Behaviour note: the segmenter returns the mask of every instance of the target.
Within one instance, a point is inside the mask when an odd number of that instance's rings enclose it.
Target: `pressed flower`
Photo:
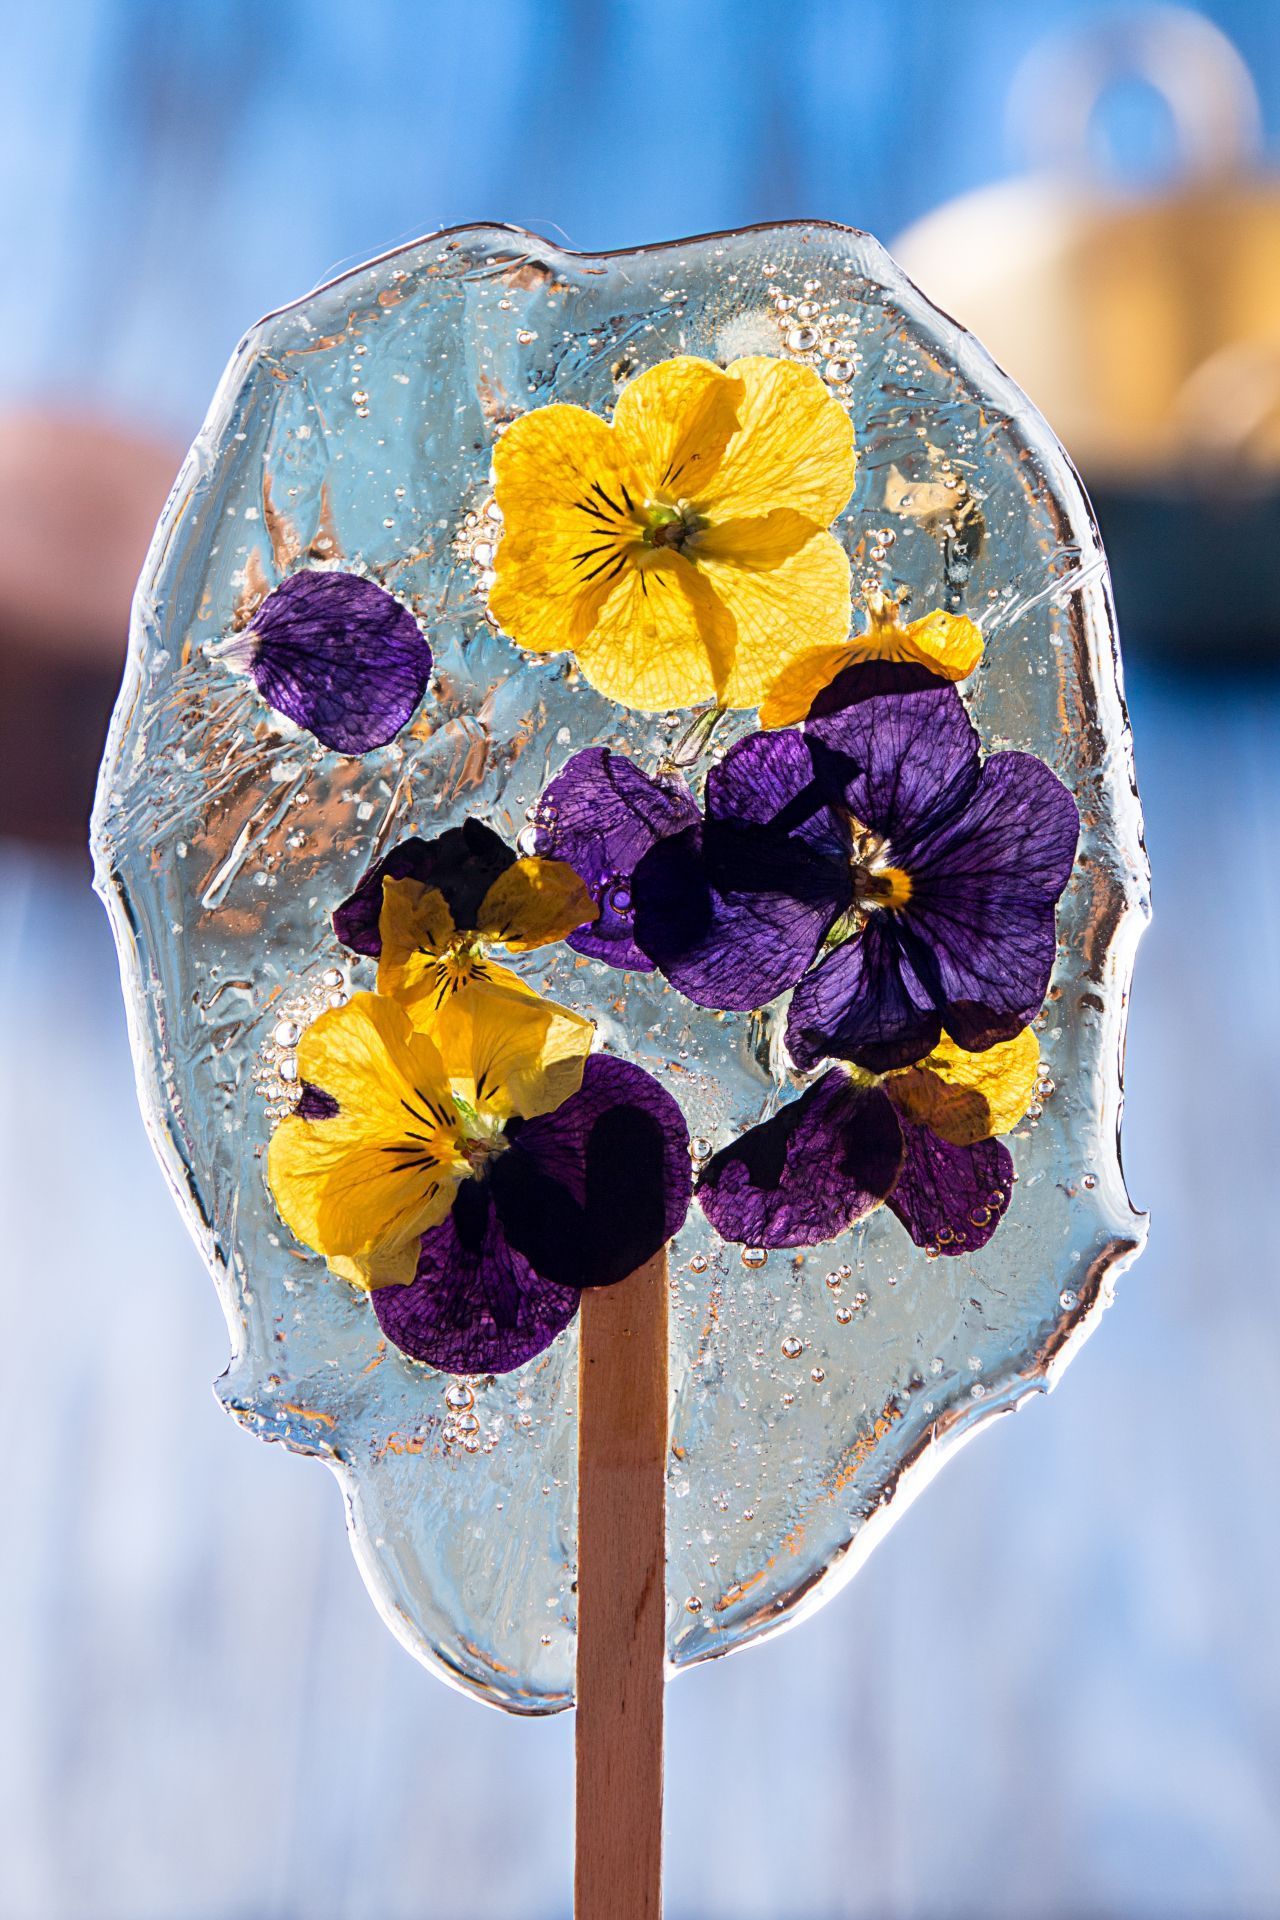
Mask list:
[[[755,707],[788,661],[816,645],[843,640],[849,623],[849,565],[843,549],[828,529],[851,497],[855,461],[851,420],[811,367],[756,355],[722,368],[689,356],[664,361],[634,379],[620,394],[611,426],[581,408],[556,404],[524,414],[505,431],[495,449],[496,499],[504,520],[489,611],[520,645],[534,651],[571,650],[592,686],[626,706],[655,712],[712,701],[723,707]]]
[[[1008,1206],[1012,1188],[1012,1163],[1007,1150],[993,1135],[1017,1125],[1033,1098],[1039,1055],[1034,1033],[1029,1030],[976,1056],[956,1047],[946,1036],[925,1062],[882,1077],[837,1066],[774,1116],[714,1155],[698,1181],[698,1199],[708,1217],[725,1240],[767,1247],[814,1245],[834,1238],[880,1203],[888,1204],[916,1243],[951,1255],[975,1251],[990,1238]]]
[[[468,1373],[509,1370],[541,1351],[574,1314],[582,1287],[614,1284],[634,1272],[681,1228],[692,1190],[687,1131],[677,1103],[642,1068],[598,1053],[587,1061],[580,1090],[552,1112],[526,1123],[512,1123],[485,1176],[463,1185],[448,1219],[424,1236],[412,1285],[378,1291],[372,1302],[383,1330],[402,1351],[445,1370]]]
[[[390,997],[362,994],[316,1020],[298,1044],[304,1098],[272,1136],[267,1172],[282,1218],[344,1278],[370,1289],[381,1328],[401,1350],[449,1371],[486,1372],[515,1368],[544,1348],[572,1318],[581,1287],[614,1284],[645,1263],[682,1225],[692,1190],[687,1131],[676,1102],[642,1069],[603,1055],[587,1056],[591,1024],[526,992],[513,995],[489,985],[459,988],[424,1025]]]
[[[944,680],[956,682],[967,677],[979,663],[984,645],[980,628],[969,617],[935,609],[918,620],[903,622],[899,606],[885,594],[876,593],[868,597],[866,629],[843,644],[815,648],[794,660],[773,684],[760,709],[760,725],[772,729],[804,720],[815,698],[849,667],[879,662],[920,665]]]
[[[568,934],[568,943],[575,951],[622,968],[652,972],[655,963],[634,944],[631,878],[638,863],[658,839],[698,822],[698,806],[682,783],[653,780],[630,761],[606,748],[591,748],[574,755],[543,792],[535,813],[538,854],[567,862],[584,881],[599,915]]]
[[[395,999],[359,993],[341,1007],[327,1011],[305,1030],[297,1051],[304,1098],[271,1136],[267,1176],[280,1213],[293,1232],[344,1277],[370,1288],[409,1280],[414,1272],[420,1236],[447,1215],[459,1184],[481,1167],[509,1122],[532,1117],[562,1103],[579,1086],[593,1031],[590,1022],[526,992],[510,993],[492,986],[460,990],[448,1003],[447,1015],[425,1030]]]
[[[305,569],[288,577],[260,603],[249,626],[219,649],[219,656],[249,674],[267,704],[316,736],[323,745],[346,754],[362,754],[389,742],[406,724],[423,698],[432,667],[432,652],[411,611],[373,581],[348,572]]]
[[[491,945],[522,953],[561,940],[599,912],[581,877],[564,861],[536,857],[518,858],[500,837],[478,820],[469,821],[429,841],[418,838],[403,841],[369,871],[353,894],[334,912],[333,923],[338,939],[356,951],[378,959],[378,990],[395,995],[405,1006],[434,1005],[463,985],[488,982],[517,993],[527,991],[517,975],[488,957]]]
[[[1044,1000],[1055,953],[1054,908],[1070,874],[1078,832],[1078,809],[1064,784],[1036,757],[1011,751],[980,758],[977,737],[955,688],[918,667],[885,665],[850,669],[817,698],[802,732],[756,733],[737,743],[707,778],[704,822],[657,842],[633,874],[634,939],[679,989],[701,1005],[741,1009],[760,1007],[792,986],[787,1046],[802,1071],[831,1056],[877,1072],[915,1063],[937,1045],[944,1026],[963,1050],[982,1050],[1027,1026]]]

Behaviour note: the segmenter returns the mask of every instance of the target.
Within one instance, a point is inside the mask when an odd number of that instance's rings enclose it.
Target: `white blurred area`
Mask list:
[[[400,1651],[362,1592],[330,1475],[239,1433],[208,1392],[228,1349],[215,1297],[149,1153],[137,1113],[110,939],[78,839],[88,762],[122,649],[127,589],[170,476],[243,326],[342,264],[434,225],[498,214],[593,248],[805,212],[892,232],[1004,172],[999,129],[1010,84],[1041,32],[1116,12],[1104,6],[797,4],[790,7],[511,0],[468,9],[282,4],[269,25],[250,0],[73,0],[57,21],[32,11],[10,27],[0,82],[0,176],[22,274],[0,317],[0,1172],[10,1519],[0,1622],[0,1915],[20,1920],[546,1920],[569,1912],[572,1721],[518,1723],[450,1692]],[[678,1681],[669,1693],[669,1920],[1249,1918],[1280,1912],[1280,1535],[1274,1527],[1280,1325],[1271,1217],[1280,1116],[1280,679],[1273,664],[1227,665],[1232,580],[1205,612],[1205,656],[1169,666],[1154,634],[1135,632],[1129,680],[1155,876],[1156,922],[1141,951],[1131,1036],[1126,1158],[1134,1198],[1154,1215],[1150,1249],[1058,1392],[980,1436],[903,1517],[846,1594],[794,1634]],[[1248,60],[1271,145],[1280,113],[1280,13],[1242,1],[1206,9]]]

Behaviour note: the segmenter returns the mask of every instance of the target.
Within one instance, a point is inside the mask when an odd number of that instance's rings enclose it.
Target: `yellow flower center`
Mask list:
[[[852,816],[848,816],[851,835],[850,865],[854,899],[854,910],[862,919],[868,911],[885,908],[896,909],[905,906],[912,897],[912,882],[908,872],[890,862],[890,846],[888,840],[865,826]]]
[[[864,909],[905,907],[913,894],[910,875],[903,869],[888,865],[877,868],[867,868],[854,864],[855,900]]]

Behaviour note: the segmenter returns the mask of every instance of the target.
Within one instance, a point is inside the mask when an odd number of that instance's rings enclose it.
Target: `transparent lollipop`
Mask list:
[[[253,329],[234,360],[168,506],[145,570],[93,828],[98,874],[118,939],[142,1103],[154,1144],[219,1287],[233,1342],[219,1395],[241,1422],[335,1468],[364,1579],[398,1636],[451,1681],[519,1713],[554,1711],[574,1698],[578,1297],[669,1244],[671,1407],[666,1635],[675,1669],[748,1643],[832,1595],[909,1497],[974,1426],[1056,1380],[1142,1240],[1117,1157],[1126,994],[1148,883],[1104,559],[1078,480],[1047,427],[983,353],[858,232],[800,223],[610,256],[575,256],[503,227],[439,234],[345,276]]]

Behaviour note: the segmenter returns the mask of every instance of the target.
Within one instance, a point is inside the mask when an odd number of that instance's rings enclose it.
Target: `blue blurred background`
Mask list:
[[[892,236],[941,204],[1021,170],[1006,104],[1045,34],[1111,32],[1120,8],[1006,0],[792,0],[786,8],[713,0],[476,0],[464,7],[325,0],[67,0],[10,12],[0,73],[0,196],[7,293],[0,311],[0,1211],[4,1231],[7,1576],[0,1588],[0,1913],[12,1920],[549,1920],[568,1909],[572,1727],[487,1714],[415,1668],[374,1616],[346,1548],[336,1485],[314,1466],[250,1443],[207,1392],[227,1353],[222,1318],[141,1135],[105,918],[88,893],[83,816],[148,530],[238,336],[252,319],[347,265],[438,225],[501,217],[589,251],[781,217],[824,216]],[[1140,595],[1166,536],[1138,512],[1115,545],[1129,685],[1156,882],[1157,922],[1142,950],[1131,1029],[1127,1161],[1134,1198],[1153,1211],[1151,1248],[1059,1393],[982,1437],[908,1513],[849,1591],[802,1631],[678,1683],[670,1694],[668,1907],[671,1918],[1270,1916],[1280,1912],[1280,1558],[1274,1197],[1280,1077],[1280,616],[1238,647],[1242,570],[1205,557],[1203,600],[1176,650]],[[1177,129],[1151,90],[1118,88],[1100,133],[1109,170],[1141,195],[1176,191]],[[1280,137],[1280,6],[1224,0],[1197,10],[1234,40],[1257,85],[1265,159]],[[1184,472],[1160,481],[1187,543],[1200,543]],[[1280,603],[1280,545],[1258,547],[1253,595]],[[962,228],[984,243],[982,200]]]

